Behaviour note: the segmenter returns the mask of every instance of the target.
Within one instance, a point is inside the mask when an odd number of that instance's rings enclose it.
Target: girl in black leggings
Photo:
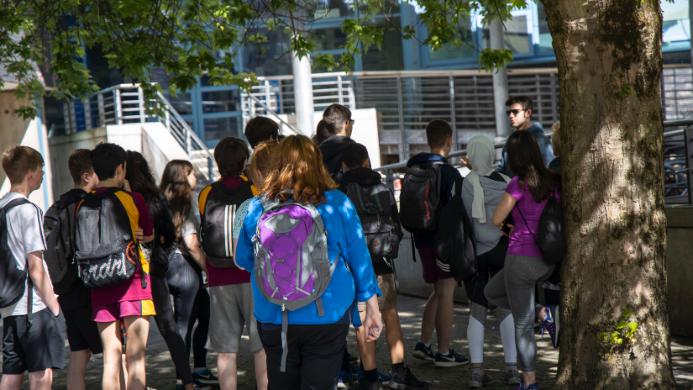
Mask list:
[[[166,201],[159,192],[147,163],[143,156],[137,152],[128,151],[127,158],[127,164],[128,168],[126,178],[131,189],[142,194],[149,208],[155,224],[155,238],[150,264],[150,270],[152,294],[156,312],[155,320],[161,335],[166,343],[175,366],[178,386],[187,389],[193,389],[193,380],[184,338],[177,329],[169,293],[166,277],[168,262],[168,254],[174,248],[175,234],[174,224]]]
[[[200,247],[197,234],[200,228],[193,211],[193,189],[196,184],[195,172],[191,163],[184,160],[172,160],[166,165],[162,178],[160,188],[168,202],[172,214],[177,247],[169,256],[169,266],[166,276],[167,283],[174,298],[175,321],[178,332],[185,340],[188,357],[192,346],[194,357],[194,368],[193,377],[198,384],[215,384],[219,381],[206,367],[206,343],[209,324],[209,296],[203,283],[202,274],[205,264],[204,255]],[[195,321],[197,326],[193,332]]]

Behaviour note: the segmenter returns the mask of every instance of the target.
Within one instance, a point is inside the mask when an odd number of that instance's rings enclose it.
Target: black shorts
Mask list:
[[[49,368],[62,369],[64,365],[64,341],[59,326],[58,319],[47,308],[31,315],[31,325],[27,328],[27,316],[11,316],[3,319],[3,374],[22,374],[26,372],[38,372]]]
[[[91,306],[86,307],[72,308],[63,308],[63,314],[65,318],[67,338],[69,343],[70,351],[75,351],[90,350],[92,354],[98,354],[102,353],[102,344],[96,322],[93,321]]]

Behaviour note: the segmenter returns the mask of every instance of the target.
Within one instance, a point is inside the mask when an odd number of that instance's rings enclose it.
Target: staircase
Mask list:
[[[200,182],[205,183],[212,181],[218,176],[213,157],[204,141],[199,137],[165,97],[159,91],[152,99],[145,99],[142,88],[139,84],[120,84],[100,91],[86,99],[73,101],[64,105],[65,127],[69,133],[115,125],[161,122],[186,153],[189,159],[194,166]]]

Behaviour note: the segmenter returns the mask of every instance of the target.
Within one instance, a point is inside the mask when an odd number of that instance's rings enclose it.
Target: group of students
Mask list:
[[[467,145],[467,165],[470,171],[464,178],[446,159],[451,149],[453,131],[446,122],[437,120],[429,123],[425,131],[431,152],[418,154],[408,161],[407,168],[434,167],[438,173],[440,199],[435,212],[440,214],[448,202],[459,196],[465,210],[455,218],[469,220],[467,231],[473,241],[475,262],[473,274],[457,281],[449,266],[441,266],[438,226],[423,232],[412,229],[414,243],[421,258],[424,282],[433,284],[433,291],[426,303],[421,328],[421,337],[415,348],[414,357],[430,361],[441,368],[472,363],[469,388],[480,388],[492,382],[483,367],[484,330],[489,309],[496,309],[505,360],[505,382],[509,385],[518,385],[520,389],[536,389],[536,344],[534,336],[535,321],[540,321],[542,330],[549,331],[553,345],[557,346],[559,267],[544,257],[537,243],[538,230],[543,211],[550,197],[560,201],[560,164],[554,152],[558,151],[558,126],[553,127],[552,145],[539,124],[532,121],[533,107],[529,97],[517,96],[506,101],[508,118],[515,129],[502,150],[500,164],[494,165],[496,154],[494,142],[490,138],[480,135],[471,138]],[[470,359],[450,349],[450,336],[453,320],[453,293],[458,282],[463,282],[471,306],[467,331]],[[435,354],[431,343],[434,329],[437,335],[438,350]]]
[[[217,380],[206,367],[206,348],[217,353],[218,383],[223,390],[237,388],[237,362],[242,330],[248,329],[257,389],[333,389],[346,360],[346,341],[350,325],[354,325],[362,371],[357,386],[364,389],[380,389],[384,384],[376,369],[375,344],[384,322],[392,367],[387,387],[401,389],[427,389],[428,384],[419,380],[406,365],[403,336],[396,305],[395,259],[403,233],[394,194],[371,168],[367,149],[350,138],[354,121],[348,108],[334,103],[325,110],[315,138],[290,136],[280,139],[276,123],[260,116],[248,121],[245,134],[253,151],[240,138],[224,137],[215,147],[214,156],[221,179],[202,188],[195,202],[196,174],[190,161],[169,161],[158,186],[143,155],[109,143],[71,153],[68,166],[76,187],[60,197],[45,215],[26,198],[42,184],[43,160],[38,151],[19,145],[3,153],[2,165],[11,183],[11,191],[0,199],[3,233],[0,255],[7,253],[15,268],[26,271],[23,296],[0,310],[4,323],[2,389],[19,388],[27,370],[32,388],[51,388],[52,369],[63,367],[63,342],[56,323],[60,311],[64,313],[71,353],[68,371],[68,388],[84,388],[84,374],[91,354],[103,352],[103,389],[146,388],[145,358],[150,316],[154,317],[176,367],[177,386],[188,389]],[[496,151],[490,139],[473,137],[467,149],[472,172],[465,180],[445,159],[452,146],[452,128],[442,120],[431,121],[425,130],[431,151],[410,158],[408,166],[434,165],[440,172],[441,207],[460,191],[466,211],[473,221],[479,273],[464,281],[472,312],[468,329],[472,367],[471,388],[488,383],[482,367],[484,321],[490,304],[498,306],[509,382],[535,390],[534,287],[555,268],[544,264],[532,238],[545,200],[560,191],[560,180],[545,167],[534,133],[525,131],[531,116],[531,100],[522,98],[508,101],[510,119],[526,118],[504,148],[502,163],[515,173],[513,179],[492,169]],[[413,356],[433,361],[437,367],[450,367],[470,362],[450,348],[454,288],[458,282],[439,266],[432,232],[414,232],[413,239],[422,261],[424,281],[435,284],[423,314],[421,337]],[[497,228],[507,226],[510,214],[516,222],[508,235]],[[435,329],[438,343],[435,355],[430,343]],[[194,372],[189,365],[190,348],[194,354]],[[523,381],[518,376],[516,366],[518,354]]]

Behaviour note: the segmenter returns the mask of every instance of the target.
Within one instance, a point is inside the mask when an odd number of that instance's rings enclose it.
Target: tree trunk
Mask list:
[[[662,24],[659,0],[543,0],[553,40],[560,78],[561,158],[568,252],[562,271],[563,303],[561,309],[560,357],[558,375],[558,387],[575,389],[666,389],[675,387],[670,361],[670,344],[666,303],[666,277],[665,264],[666,222],[663,192],[663,130],[660,91]],[[636,322],[638,328],[633,337],[618,336],[618,322]]]

